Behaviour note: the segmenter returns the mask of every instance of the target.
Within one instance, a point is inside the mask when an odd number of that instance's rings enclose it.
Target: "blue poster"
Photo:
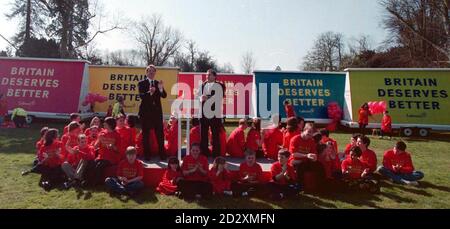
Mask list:
[[[342,109],[344,104],[345,73],[317,72],[293,72],[271,71],[255,71],[255,77],[257,105],[258,116],[262,117],[261,104],[268,104],[266,109],[270,110],[272,93],[278,93],[279,101],[279,113],[282,118],[286,118],[284,106],[284,101],[288,101],[293,105],[296,115],[304,117],[306,119],[328,119],[327,105],[331,102],[337,102]],[[265,93],[260,94],[260,88],[265,87],[264,84],[266,84],[268,89]],[[274,83],[278,85],[279,89],[278,92],[270,85]],[[265,99],[267,102],[261,103],[261,99]]]

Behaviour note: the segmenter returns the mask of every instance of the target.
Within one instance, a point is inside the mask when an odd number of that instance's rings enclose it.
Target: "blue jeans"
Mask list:
[[[401,180],[412,181],[419,181],[419,180],[423,179],[424,175],[422,172],[418,171],[414,171],[411,173],[395,173],[388,169],[382,166],[381,165],[378,169],[378,172],[384,176],[385,176],[391,179],[396,183],[402,183]]]
[[[113,192],[121,194],[127,194],[134,193],[144,188],[144,183],[141,181],[137,181],[130,183],[126,184],[128,185],[123,185],[118,178],[108,177],[105,181],[106,186],[110,188]]]

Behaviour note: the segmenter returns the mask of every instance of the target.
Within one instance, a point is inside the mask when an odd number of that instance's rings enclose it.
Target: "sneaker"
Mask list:
[[[248,192],[244,192],[240,195],[243,197],[248,197],[249,195],[249,193]]]
[[[25,176],[31,173],[31,171],[29,170],[25,171],[22,171],[21,175],[24,176]]]
[[[202,195],[198,194],[196,194],[195,197],[195,199],[200,200],[202,197]]]
[[[50,183],[47,181],[42,181],[44,182],[40,182],[42,183],[40,184],[42,188],[46,191],[50,191],[52,187]]]
[[[416,181],[410,181],[402,179],[401,181],[403,185],[404,184],[410,186],[417,186],[420,184]]]
[[[225,191],[222,193],[226,196],[233,196],[233,192],[231,191]]]

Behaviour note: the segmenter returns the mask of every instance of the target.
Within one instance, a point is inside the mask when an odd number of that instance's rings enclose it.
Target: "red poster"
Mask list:
[[[253,88],[253,75],[237,74],[218,74],[218,80],[224,84],[226,89],[224,101],[224,115],[227,117],[241,117],[250,115],[250,110],[252,106],[252,97],[251,93]],[[193,100],[197,94],[200,86],[206,79],[206,73],[178,73],[178,83],[182,83],[187,84],[191,88],[190,93],[186,93],[180,92],[179,96],[186,100]],[[227,109],[228,105],[229,109]],[[230,109],[231,107],[234,109]]]
[[[0,59],[0,93],[6,97],[9,111],[20,106],[29,112],[39,112],[63,114],[78,112],[80,101],[80,93],[84,72],[85,62],[79,61],[70,62],[68,61],[21,59],[12,58],[10,59]]]

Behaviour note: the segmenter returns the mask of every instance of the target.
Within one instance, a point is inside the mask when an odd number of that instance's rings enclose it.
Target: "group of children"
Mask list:
[[[396,183],[415,185],[425,175],[414,169],[410,154],[406,152],[406,143],[398,141],[394,148],[385,152],[382,165],[378,169],[376,153],[370,149],[370,139],[363,135],[353,135],[343,154],[338,153],[338,143],[330,137],[326,129],[317,130],[312,123],[305,123],[301,117],[289,117],[284,128],[280,123],[261,130],[261,119],[257,118],[252,120],[251,128],[245,137],[247,126],[247,120],[239,120],[239,126],[227,137],[224,129],[221,138],[222,156],[216,157],[210,169],[207,156],[201,152],[198,121],[194,120],[190,135],[190,153],[183,158],[182,164],[175,156],[178,148],[177,118],[172,117],[165,126],[166,148],[169,157],[167,170],[157,188],[158,192],[168,195],[177,195],[187,199],[207,197],[214,195],[237,196],[248,196],[259,191],[269,191],[272,198],[279,199],[294,195],[302,189],[317,191],[332,188],[348,188],[375,192],[379,191],[377,176],[384,175]],[[62,183],[66,189],[76,186],[83,187],[104,184],[114,193],[133,195],[144,187],[144,172],[143,163],[137,158],[142,155],[142,139],[135,126],[135,118],[119,114],[116,118],[108,117],[103,122],[97,117],[92,120],[88,128],[81,124],[79,114],[73,114],[69,125],[65,127],[61,139],[56,129],[42,128],[40,140],[36,143],[37,157],[33,167],[22,175],[32,172],[41,174],[40,184],[46,191]],[[256,157],[265,157],[274,161],[270,169],[271,177],[270,182],[266,184],[261,165],[256,162]],[[229,170],[227,165],[226,156],[245,158],[237,173]],[[149,141],[155,144],[156,139]]]

